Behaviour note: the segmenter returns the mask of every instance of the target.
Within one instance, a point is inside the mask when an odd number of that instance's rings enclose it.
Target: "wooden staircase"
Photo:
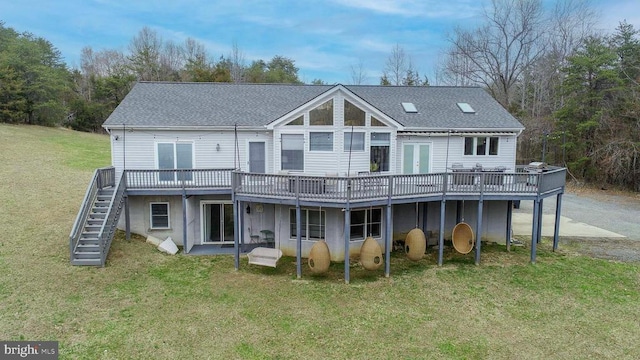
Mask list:
[[[90,185],[70,236],[70,256],[72,265],[104,266],[111,243],[116,231],[117,223],[124,206],[124,184],[120,183],[116,185],[115,181],[95,180],[102,178],[112,179],[113,177],[97,175]]]

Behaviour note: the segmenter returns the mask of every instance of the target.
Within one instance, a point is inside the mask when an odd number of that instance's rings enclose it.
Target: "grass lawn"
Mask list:
[[[115,239],[105,268],[70,266],[67,238],[94,168],[109,165],[109,137],[58,129],[0,124],[0,340],[59,340],[61,359],[296,359],[300,358],[411,359],[459,359],[640,358],[640,263],[620,263],[578,256],[565,249],[552,253],[547,239],[540,245],[537,265],[530,265],[528,248],[515,248],[509,254],[499,245],[482,246],[482,265],[474,266],[472,254],[462,256],[447,250],[443,267],[438,267],[433,250],[420,262],[410,262],[399,254],[392,255],[391,278],[385,278],[382,271],[367,272],[358,266],[352,268],[350,286],[343,283],[343,264],[333,264],[328,274],[314,277],[305,266],[302,280],[295,279],[295,258],[283,258],[276,269],[250,266],[243,257],[240,270],[235,272],[232,256],[168,256],[136,237],[127,243],[121,234]]]

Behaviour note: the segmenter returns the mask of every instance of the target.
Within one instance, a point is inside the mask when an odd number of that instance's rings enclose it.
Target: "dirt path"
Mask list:
[[[564,195],[562,201],[562,216],[570,218],[575,221],[598,227],[625,236],[621,238],[581,237],[561,237],[560,248],[564,245],[566,250],[594,257],[629,262],[640,262],[640,194],[634,193],[627,193],[579,188],[571,188]],[[555,212],[556,199],[554,197],[544,200],[543,211],[546,215]],[[532,201],[522,202],[520,211],[532,211]]]

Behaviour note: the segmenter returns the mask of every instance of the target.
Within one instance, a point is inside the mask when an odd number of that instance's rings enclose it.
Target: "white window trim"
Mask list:
[[[365,131],[351,131],[350,128],[345,128],[344,132],[343,133],[343,151],[344,153],[348,153],[349,151],[354,152],[365,152],[367,149],[367,135],[366,137],[367,132]],[[354,135],[359,133],[364,135],[363,136],[363,148],[361,149],[355,149],[351,148],[351,149],[347,148],[346,142],[344,138],[346,134],[351,134],[353,133]],[[351,140],[352,144],[353,142],[353,137]]]
[[[164,230],[171,229],[171,220],[170,203],[168,202],[150,202],[149,205],[149,225],[151,230]],[[152,212],[153,205],[158,205],[158,204],[167,206],[167,227],[155,227],[153,221],[153,210]]]
[[[477,157],[483,156],[485,157],[489,157],[499,156],[500,152],[500,148],[501,138],[498,136],[485,135],[487,136],[463,136],[463,156],[472,157],[470,156]],[[485,150],[485,154],[477,154],[477,145],[479,137],[483,137],[487,139],[486,149]],[[498,138],[498,148],[496,154],[490,154],[490,148],[491,138]],[[473,140],[472,150],[473,154],[465,154],[466,138],[472,138]]]
[[[366,220],[368,219],[367,213],[371,213],[372,210],[380,210],[381,214],[380,221],[380,234],[372,237],[377,239],[382,238],[385,224],[384,221],[384,214],[381,207],[374,207],[369,209],[365,209],[351,210],[354,211],[365,211],[365,223],[363,224],[365,232],[364,237],[353,237],[349,236],[349,240],[353,242],[354,241],[363,241],[369,236],[366,232],[368,229],[370,223]],[[350,224],[350,228],[354,224]]]
[[[154,163],[155,169],[160,170],[159,165],[159,153],[158,149],[160,144],[173,144],[174,160],[174,166],[173,170],[177,170],[177,144],[191,144],[191,169],[197,169],[196,162],[195,141],[191,140],[182,140],[180,141],[156,141],[154,144]],[[159,180],[160,182],[165,183],[169,183],[179,181],[181,181],[174,178],[173,180]],[[192,180],[187,180],[186,183],[192,182]],[[171,170],[170,168],[165,170]]]
[[[335,150],[335,144],[336,146],[335,137],[335,131],[318,131],[314,130],[310,130],[308,134],[309,140],[308,152],[321,153],[333,153]],[[330,133],[332,137],[332,150],[312,150],[311,147],[312,136],[310,135],[313,133]]]
[[[205,241],[206,232],[205,225],[205,206],[208,205],[223,205],[221,206],[233,204],[234,203],[230,201],[220,200],[201,200],[200,203],[200,233],[200,238],[201,244],[220,244],[225,243],[224,241],[216,242],[211,242]],[[234,225],[234,232],[236,231],[235,224]],[[234,223],[238,220],[234,219]]]
[[[321,211],[321,221],[323,218],[322,214],[324,214],[324,220],[325,220],[322,224],[322,228],[321,232],[325,235],[323,239],[317,238],[301,237],[301,241],[316,242],[322,240],[327,240],[327,230],[326,217],[327,213],[326,210],[322,210],[319,208],[301,208],[301,216],[306,216],[306,223],[307,227],[304,232],[308,235],[310,233],[309,230],[308,211]],[[296,234],[290,234],[290,240],[296,240]],[[296,221],[295,216],[293,219],[289,218],[289,229],[292,222]],[[291,210],[295,210],[295,208],[289,208],[289,214],[291,214]]]

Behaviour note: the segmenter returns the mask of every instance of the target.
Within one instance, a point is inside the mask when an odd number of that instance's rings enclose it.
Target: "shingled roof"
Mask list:
[[[108,128],[126,125],[138,127],[174,127],[241,126],[258,127],[266,125],[339,85],[248,84],[140,82],[136,84],[103,125]],[[522,125],[482,89],[475,87],[414,87],[392,86],[349,86],[345,89],[409,129],[420,130],[455,129],[504,129],[514,130],[523,129]],[[417,107],[418,113],[406,113],[401,102],[411,102]],[[469,103],[476,113],[463,113],[456,103]]]

